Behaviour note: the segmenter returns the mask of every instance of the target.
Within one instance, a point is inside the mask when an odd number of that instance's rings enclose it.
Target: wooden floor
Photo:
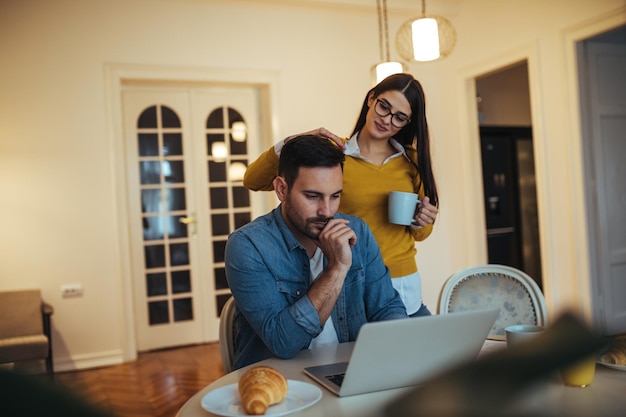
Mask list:
[[[103,368],[80,371],[55,373],[55,381],[62,384],[73,393],[117,417],[174,417],[184,403],[202,388],[224,375],[218,342],[200,345],[143,353],[134,362]]]

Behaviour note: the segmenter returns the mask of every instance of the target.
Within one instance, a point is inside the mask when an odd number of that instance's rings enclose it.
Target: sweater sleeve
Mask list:
[[[277,176],[279,159],[273,146],[263,153],[253,162],[249,165],[244,175],[243,181],[243,185],[247,188],[253,191],[269,191],[273,190],[273,179]]]
[[[433,228],[433,224],[429,224],[429,225],[419,228],[410,228],[411,232],[412,235],[415,241],[422,241],[426,239],[431,233]]]

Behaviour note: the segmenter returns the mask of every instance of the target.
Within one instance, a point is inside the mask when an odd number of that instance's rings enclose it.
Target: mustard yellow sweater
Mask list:
[[[420,200],[424,197],[423,189],[416,190],[419,180],[414,166],[403,157],[396,157],[379,166],[358,158],[347,156],[344,166],[343,190],[339,208],[341,212],[361,217],[370,227],[379,245],[384,262],[388,266],[392,278],[401,277],[417,272],[415,241],[421,241],[428,237],[432,231],[432,225],[418,229],[393,224],[388,222],[388,195],[390,191],[418,192]],[[273,189],[272,182],[277,174],[278,166],[278,157],[273,146],[258,157],[248,168],[244,177],[244,186],[255,191],[263,190],[268,191]]]

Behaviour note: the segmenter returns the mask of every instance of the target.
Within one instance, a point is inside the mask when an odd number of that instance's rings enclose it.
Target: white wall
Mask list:
[[[480,96],[480,111],[483,117],[479,119],[479,125],[490,126],[521,126],[530,127],[532,123],[530,103],[530,93],[528,83],[528,70],[526,62],[524,62],[477,79],[476,83],[477,101]]]
[[[280,137],[323,125],[341,134],[349,134],[366,90],[370,87],[370,67],[379,59],[375,7],[308,7],[269,2],[202,0],[2,0],[0,10],[0,289],[40,287],[47,301],[56,307],[53,318],[55,359],[66,367],[113,362],[122,358],[132,323],[124,323],[125,302],[121,280],[123,265],[116,222],[116,177],[109,132],[111,128],[106,106],[105,68],[107,64],[140,64],[194,68],[256,69],[277,71],[279,79],[277,122]],[[479,0],[458,2],[444,9],[457,30],[458,42],[453,54],[441,62],[410,65],[410,71],[423,82],[428,98],[428,111],[441,199],[441,214],[432,237],[418,245],[418,262],[424,278],[426,303],[435,311],[441,283],[456,269],[486,261],[480,193],[476,126],[468,107],[474,102],[465,80],[531,55],[529,65],[534,126],[537,131],[539,189],[544,250],[546,290],[551,312],[576,301],[583,290],[576,283],[585,272],[576,269],[577,248],[572,242],[575,225],[585,223],[568,209],[576,196],[570,186],[580,175],[569,162],[568,86],[562,75],[575,69],[567,66],[565,38],[569,30],[609,14],[626,17],[623,0],[569,0],[509,2]],[[83,283],[86,292],[82,298],[62,299],[59,285],[76,282]],[[390,33],[394,33],[408,14],[390,12]]]

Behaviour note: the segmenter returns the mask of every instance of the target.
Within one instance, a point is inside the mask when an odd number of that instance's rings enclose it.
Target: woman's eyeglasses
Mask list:
[[[380,99],[376,99],[374,110],[379,116],[384,117],[391,115],[391,123],[394,127],[399,128],[403,127],[410,121],[410,117],[409,117],[403,113],[392,113],[390,105],[384,101]]]

